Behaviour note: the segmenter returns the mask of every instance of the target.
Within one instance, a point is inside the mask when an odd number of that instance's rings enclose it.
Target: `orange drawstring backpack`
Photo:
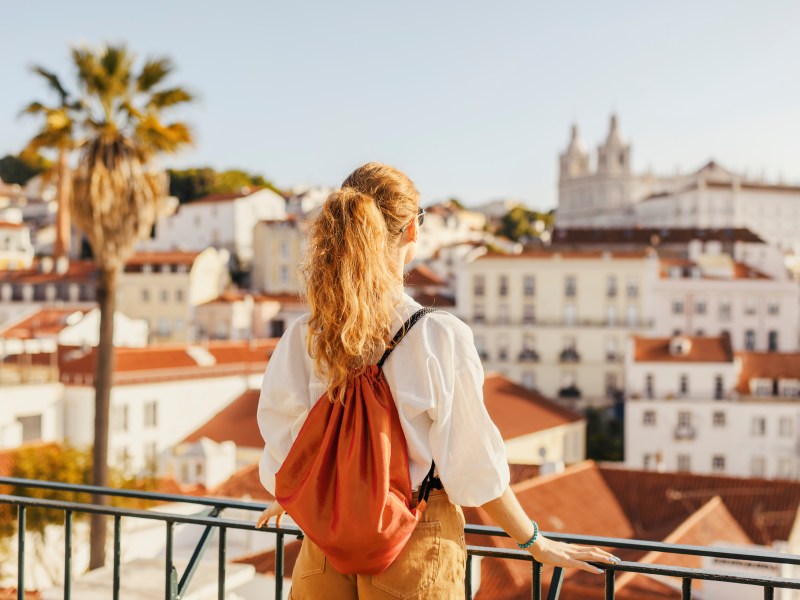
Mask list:
[[[413,314],[397,333],[378,363],[351,377],[348,381],[343,402],[330,401],[327,391],[314,405],[276,476],[276,499],[310,539],[317,544],[337,571],[343,574],[379,574],[389,567],[404,547],[418,522],[432,488],[441,488],[441,482],[434,476],[434,463],[419,488],[419,502],[413,507],[407,446],[395,403],[381,368],[391,352],[415,323],[433,309],[421,309]]]

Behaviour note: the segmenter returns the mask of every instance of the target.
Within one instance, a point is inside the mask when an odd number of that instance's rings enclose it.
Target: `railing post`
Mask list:
[[[25,591],[24,590],[25,548],[26,508],[22,505],[18,505],[18,557],[17,596],[18,600],[24,600]]]
[[[177,575],[173,563],[173,553],[174,521],[166,521],[166,540],[165,573],[165,596],[166,600],[177,600]]]
[[[615,572],[611,569],[607,569],[605,572],[605,600],[614,600],[615,594]]]
[[[558,600],[560,593],[561,587],[563,580],[563,576],[564,572],[563,568],[559,567],[555,567],[552,576],[548,594],[548,600]]]
[[[64,575],[64,600],[71,600],[71,584],[72,532],[72,510],[65,510],[65,552]]]
[[[764,599],[767,600],[774,600],[774,588],[770,586],[765,586],[764,589]]]
[[[226,527],[219,527],[219,544],[218,567],[218,600],[224,600],[225,594],[226,557]]]
[[[683,578],[682,583],[682,600],[691,600],[691,595],[692,579],[687,577],[688,578]]]
[[[275,570],[276,574],[275,587],[275,596],[276,600],[282,600],[283,596],[284,557],[284,535],[278,531],[276,541],[276,566]]]
[[[542,564],[535,560],[532,564],[532,596],[533,600],[541,600],[541,584]]]
[[[114,534],[113,549],[113,583],[112,592],[113,600],[119,600],[120,582],[120,548],[121,526],[121,517],[118,515],[114,515]]]
[[[472,600],[472,557],[468,552],[466,557],[465,572],[465,596],[466,600]]]

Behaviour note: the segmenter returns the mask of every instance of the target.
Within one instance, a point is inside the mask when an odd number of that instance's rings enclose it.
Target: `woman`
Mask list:
[[[434,460],[443,489],[433,492],[412,537],[388,569],[377,575],[342,575],[332,568],[319,548],[306,537],[293,572],[291,597],[295,599],[463,598],[466,555],[462,506],[479,506],[522,547],[542,563],[602,573],[587,561],[613,564],[620,559],[600,549],[547,540],[526,515],[509,486],[509,471],[502,439],[482,404],[483,371],[469,327],[445,310],[425,315],[397,346],[382,369],[395,401],[408,448],[412,486],[419,487]],[[407,176],[386,164],[369,163],[356,169],[326,201],[310,233],[305,289],[311,313],[288,327],[271,358],[265,375],[258,410],[258,423],[266,445],[259,469],[264,488],[275,494],[275,477],[315,402],[327,392],[332,399],[341,396],[349,374],[377,362],[400,325],[421,307],[403,291],[403,269],[415,256],[418,231],[425,213],[419,207],[419,194]],[[257,528],[284,512],[276,501],[259,518]]]

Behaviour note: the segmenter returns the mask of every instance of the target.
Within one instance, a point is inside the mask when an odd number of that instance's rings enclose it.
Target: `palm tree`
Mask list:
[[[81,101],[81,129],[85,138],[81,145],[73,184],[70,207],[76,225],[86,236],[98,268],[97,300],[101,314],[99,344],[96,351],[95,398],[95,438],[93,452],[93,484],[108,485],[108,447],[109,407],[113,367],[113,316],[115,311],[117,276],[133,252],[136,241],[150,233],[167,196],[167,175],[155,167],[153,160],[158,154],[174,152],[194,141],[189,125],[179,121],[165,123],[161,114],[176,106],[193,100],[192,94],[180,87],[165,87],[164,82],[174,69],[170,60],[163,58],[146,61],[138,72],[134,72],[135,57],[122,45],[110,45],[96,51],[88,48],[73,48],[72,53]],[[90,569],[98,568],[105,563],[106,519],[100,515],[92,515],[90,539]],[[105,497],[94,497],[96,503],[105,503]]]
[[[44,116],[44,121],[40,130],[30,141],[22,153],[23,157],[36,157],[41,149],[51,149],[57,151],[57,160],[55,170],[57,179],[56,198],[57,209],[56,238],[53,253],[56,258],[69,254],[71,228],[68,202],[70,187],[70,175],[69,160],[70,154],[77,144],[75,138],[76,128],[75,120],[76,114],[81,108],[80,103],[72,99],[70,94],[62,84],[57,75],[40,66],[33,66],[32,71],[43,78],[50,89],[58,96],[59,103],[51,107],[37,101],[31,103],[22,110],[23,114]]]

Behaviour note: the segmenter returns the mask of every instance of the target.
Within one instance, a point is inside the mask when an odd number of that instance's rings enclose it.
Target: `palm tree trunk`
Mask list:
[[[62,147],[59,149],[58,164],[58,179],[56,200],[57,206],[56,229],[56,237],[54,249],[54,255],[56,258],[69,255],[71,244],[71,222],[69,204],[70,177],[69,162],[69,155],[66,149]]]
[[[97,300],[100,311],[100,323],[99,342],[96,352],[94,442],[93,451],[93,484],[97,486],[108,486],[108,450],[110,399],[113,371],[113,337],[117,271],[112,268],[101,268],[99,275],[97,289]],[[102,567],[105,562],[106,528],[106,516],[92,513],[90,524],[90,570]],[[91,499],[94,504],[103,505],[107,503],[107,496],[96,495]]]

